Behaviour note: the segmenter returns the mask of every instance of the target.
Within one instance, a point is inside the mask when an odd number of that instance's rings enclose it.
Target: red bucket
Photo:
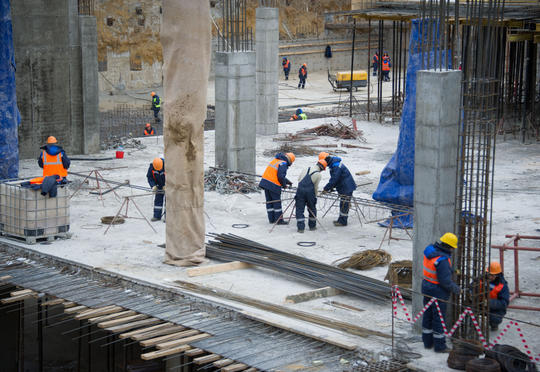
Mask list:
[[[123,159],[124,155],[124,152],[122,151],[116,151],[116,158],[119,159]]]

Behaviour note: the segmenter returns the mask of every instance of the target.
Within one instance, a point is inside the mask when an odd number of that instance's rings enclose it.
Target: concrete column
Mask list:
[[[413,291],[420,294],[423,275],[423,251],[427,245],[436,241],[446,232],[454,232],[455,195],[460,104],[461,76],[461,71],[454,70],[448,71],[418,71],[416,87],[416,110],[414,176],[414,228],[413,251]],[[413,313],[417,313],[422,307],[422,295],[413,295]]]
[[[98,102],[98,74],[97,51],[97,33],[96,18],[93,16],[80,15],[79,19],[80,33],[81,57],[82,82],[81,86],[82,90],[82,100],[83,104],[82,108],[83,142],[83,153],[87,154],[99,152],[100,148],[100,128]]]
[[[255,173],[255,165],[256,155],[255,151],[256,139],[256,129],[254,124],[255,112],[255,69],[255,52],[216,52],[215,59],[215,103],[216,107],[215,128],[215,166],[248,173]]]
[[[266,135],[278,134],[278,100],[279,56],[279,12],[278,8],[259,7],[256,10],[256,31],[255,35],[256,41],[256,122],[257,134]]]

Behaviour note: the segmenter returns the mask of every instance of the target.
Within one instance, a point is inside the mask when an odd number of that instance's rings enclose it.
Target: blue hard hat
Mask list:
[[[283,60],[286,60],[287,58],[288,57],[283,57]]]
[[[299,108],[296,110],[296,114],[299,115],[303,113],[301,112],[303,112],[301,108]]]

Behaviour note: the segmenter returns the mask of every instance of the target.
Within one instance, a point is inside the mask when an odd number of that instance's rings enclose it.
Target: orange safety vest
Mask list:
[[[434,284],[439,284],[438,277],[437,278],[436,268],[435,264],[437,261],[441,256],[438,256],[431,259],[428,259],[424,254],[423,269],[423,278],[428,281]],[[448,258],[449,262],[449,263],[451,267],[451,260],[449,259]]]
[[[379,61],[379,57],[378,55],[374,55],[373,58],[373,63],[378,63]]]
[[[46,151],[42,151],[43,169],[43,177],[51,176],[54,175],[58,175],[63,178],[67,176],[68,172],[64,167],[62,161],[62,156],[61,152],[56,155],[48,155]]]
[[[490,290],[489,297],[491,299],[497,299],[498,297],[498,295],[502,290],[504,286],[504,284],[502,283],[497,284],[499,285],[493,286],[494,287]],[[483,287],[482,281],[480,281],[479,289],[482,291],[482,285]],[[490,286],[491,288],[491,283]]]
[[[301,67],[301,72],[302,76],[305,76],[306,74],[307,73],[305,68],[303,67]]]
[[[289,68],[290,65],[290,61],[288,60],[285,61],[287,62],[282,62],[283,68],[285,69]]]
[[[282,186],[278,179],[278,171],[279,165],[286,162],[282,160],[275,158],[270,162],[265,171],[262,177],[262,178],[267,180],[281,187]]]
[[[145,128],[144,132],[145,136],[152,135],[156,134],[154,133],[154,129],[152,127],[150,132],[147,132],[149,131]]]
[[[294,121],[298,120],[298,116],[295,114],[288,120],[293,121]]]
[[[387,58],[383,58],[382,65],[382,70],[385,71],[389,71],[390,69],[390,63],[389,58],[385,57]]]

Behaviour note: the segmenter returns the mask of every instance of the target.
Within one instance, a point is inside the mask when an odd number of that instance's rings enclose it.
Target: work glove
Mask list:
[[[461,276],[461,270],[459,269],[455,269],[455,272],[456,276]]]
[[[166,188],[165,184],[162,188],[162,189],[164,192]]]
[[[158,189],[157,185],[156,185],[152,187],[152,192],[156,193]]]

